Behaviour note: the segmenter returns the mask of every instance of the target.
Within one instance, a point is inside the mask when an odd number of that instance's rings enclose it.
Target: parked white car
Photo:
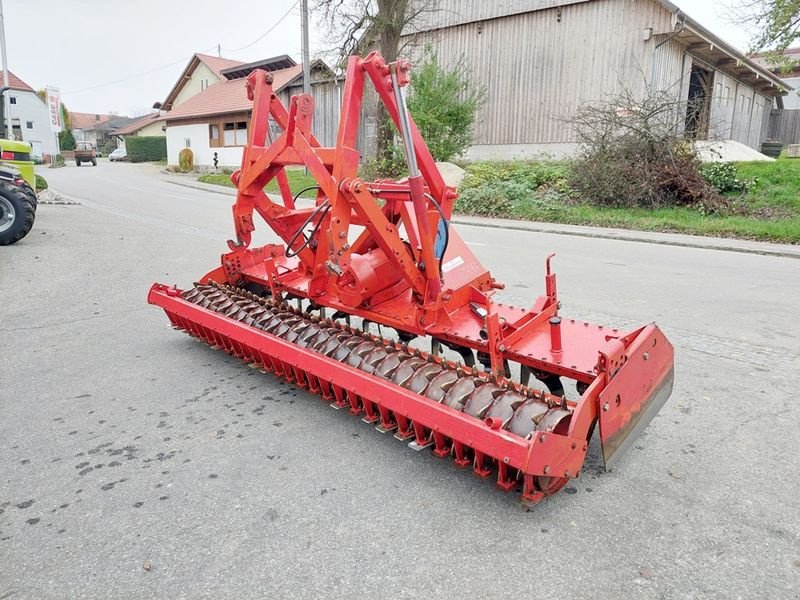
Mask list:
[[[110,153],[108,157],[109,161],[113,162],[116,161],[123,161],[127,160],[127,153],[125,148],[117,148]]]

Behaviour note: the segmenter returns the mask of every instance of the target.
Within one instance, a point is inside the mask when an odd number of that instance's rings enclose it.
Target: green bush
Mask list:
[[[407,102],[408,108],[434,159],[438,161],[447,161],[462,154],[470,146],[476,113],[485,100],[485,90],[471,75],[466,63],[463,58],[450,67],[446,68],[439,65],[437,56],[430,48],[426,48],[422,64],[413,70],[409,96]]]
[[[113,140],[108,140],[102,147],[101,151],[104,156],[107,156],[117,148],[117,143]]]
[[[362,164],[359,172],[359,176],[364,179],[370,181],[383,178],[397,178],[407,174],[407,165],[404,153],[402,147],[398,146],[393,146],[385,157],[368,160]]]
[[[193,157],[193,151],[189,148],[183,148],[179,153],[179,168],[181,172],[186,173],[192,172],[194,168]]]
[[[533,210],[540,211],[552,211],[560,209],[565,203],[570,202],[574,194],[567,182],[569,171],[568,167],[562,163],[523,161],[515,162],[478,162],[466,166],[467,173],[461,184],[455,209],[458,213],[482,216],[503,217],[525,214]]]
[[[73,134],[71,130],[67,128],[58,133],[59,146],[62,151],[68,151],[76,149],[76,141]]]
[[[514,208],[514,202],[507,194],[508,188],[500,184],[484,184],[477,187],[464,190],[460,195],[455,204],[455,211],[461,214],[494,217],[504,217],[510,215]]]
[[[56,167],[60,167],[65,165],[65,160],[62,154],[58,154],[54,156],[53,156],[51,161],[50,168]]]
[[[125,136],[125,144],[129,160],[134,163],[141,162],[157,161],[167,158],[166,136]]]
[[[48,184],[45,178],[37,173],[35,176],[35,187],[36,191],[44,190],[48,188]]]
[[[746,193],[753,189],[757,184],[757,178],[747,179],[739,179],[735,165],[730,162],[716,162],[712,163],[705,163],[700,166],[700,172],[704,179],[720,193]]]
[[[562,188],[567,192],[567,179],[569,175],[568,167],[561,163],[554,163],[527,161],[516,161],[512,162],[478,162],[468,165],[466,169],[467,173],[461,185],[462,189],[473,187],[488,183],[503,182],[515,182],[534,190],[544,185],[549,185]]]

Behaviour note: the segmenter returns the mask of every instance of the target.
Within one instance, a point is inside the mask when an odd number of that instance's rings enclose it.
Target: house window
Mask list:
[[[26,121],[26,128],[32,130],[34,129],[34,122],[32,121]]]
[[[201,87],[201,91],[207,89],[209,86],[208,79],[201,79],[200,81]]]
[[[190,148],[191,146],[191,139],[189,138],[185,138],[184,141],[184,147],[186,148]]]
[[[219,124],[209,124],[209,147],[221,147],[220,134],[220,128]]]
[[[10,99],[10,104],[17,104],[17,98],[13,96],[11,96]]]
[[[239,121],[237,122],[232,122],[224,123],[223,128],[223,138],[224,146],[244,146],[247,142],[247,121]]]

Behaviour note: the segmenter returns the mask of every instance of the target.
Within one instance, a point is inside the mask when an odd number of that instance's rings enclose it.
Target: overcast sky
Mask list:
[[[300,60],[300,28],[299,5],[295,0],[3,0],[9,69],[37,90],[48,84],[61,89],[64,102],[70,110],[82,112],[114,112],[131,115],[145,114],[155,101],[163,101],[193,52],[217,53],[217,44],[221,45],[222,56],[248,62],[286,53]],[[750,33],[729,22],[731,0],[673,0],[696,20],[739,49],[746,50]],[[325,41],[312,15],[311,55],[321,52]],[[289,12],[287,16],[266,36],[259,38]]]

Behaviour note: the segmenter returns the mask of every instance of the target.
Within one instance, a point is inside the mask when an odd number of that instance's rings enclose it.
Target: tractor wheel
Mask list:
[[[19,186],[20,188],[26,195],[32,204],[35,212],[38,206],[38,196],[34,190],[29,184],[25,183],[25,184]]]
[[[97,162],[96,159],[92,159],[92,161],[91,161],[93,166],[97,166]]]
[[[80,160],[76,160],[76,166],[79,167],[81,166],[81,162]]]
[[[0,245],[9,245],[15,243],[27,235],[34,223],[35,215],[35,207],[26,193],[17,186],[6,184],[0,184]]]

